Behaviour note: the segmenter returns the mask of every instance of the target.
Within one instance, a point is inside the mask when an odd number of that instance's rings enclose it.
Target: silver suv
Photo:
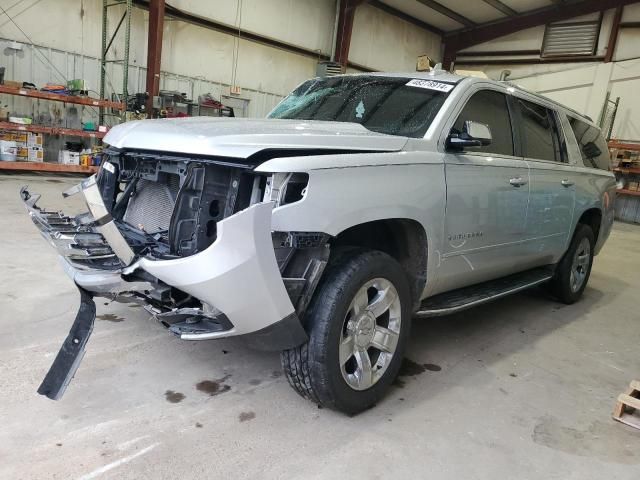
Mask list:
[[[32,220],[62,256],[64,269],[80,290],[81,306],[71,330],[38,392],[56,400],[61,396],[77,368],[95,320],[94,296],[141,303],[166,329],[185,340],[203,340],[242,335],[256,347],[281,351],[282,365],[292,387],[301,395],[321,405],[354,414],[378,401],[398,373],[414,316],[444,315],[544,283],[561,302],[574,303],[586,287],[593,259],[608,237],[612,225],[615,188],[606,142],[592,120],[547,99],[503,83],[434,71],[426,74],[373,74],[314,79],[303,83],[271,112],[267,119],[197,118],[135,121],[113,128],[105,138],[107,146],[100,171],[63,195],[83,193],[89,211],[74,218],[37,207],[38,196],[23,188],[21,194]]]

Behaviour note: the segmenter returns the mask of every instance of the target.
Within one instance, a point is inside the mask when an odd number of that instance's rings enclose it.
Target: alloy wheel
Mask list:
[[[401,303],[396,289],[391,282],[383,278],[376,278],[364,284],[358,291],[351,302],[343,323],[340,341],[339,358],[342,375],[347,384],[355,390],[365,390],[373,386],[384,374],[392,360],[398,344],[401,325]]]
[[[583,238],[578,245],[575,252],[572,264],[570,276],[570,284],[572,292],[576,292],[581,288],[585,281],[589,268],[591,249],[590,243],[587,238]]]

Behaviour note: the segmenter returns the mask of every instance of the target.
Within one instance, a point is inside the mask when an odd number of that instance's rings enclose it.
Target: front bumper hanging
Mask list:
[[[147,305],[151,313],[174,333],[186,340],[199,340],[249,334],[256,339],[254,344],[264,349],[277,350],[292,348],[308,340],[285,288],[276,260],[271,237],[271,203],[259,203],[217,222],[217,240],[206,249],[192,256],[168,260],[137,256],[122,234],[106,207],[94,176],[83,181],[73,193],[83,193],[90,212],[73,217],[40,208],[36,204],[41,195],[31,194],[26,187],[19,192],[32,220],[43,236],[60,254],[64,270],[80,290],[81,306],[69,334],[38,391],[51,399],[60,399],[83,357],[85,347],[92,330],[96,312],[93,296],[116,298],[122,295],[134,297],[148,303],[148,295],[160,284],[180,290],[202,303],[202,309],[187,309],[163,304],[157,309],[157,299]],[[176,324],[187,312],[191,318]],[[199,317],[205,320],[194,324],[189,322]],[[140,276],[136,270],[144,271]]]

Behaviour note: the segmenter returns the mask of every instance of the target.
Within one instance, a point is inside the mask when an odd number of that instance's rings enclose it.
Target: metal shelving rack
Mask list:
[[[102,33],[102,40],[100,72],[100,97],[105,99],[106,81],[106,68],[108,63],[121,63],[123,72],[122,89],[122,103],[127,104],[128,94],[128,74],[130,43],[131,21],[133,6],[133,0],[103,0]],[[109,60],[107,58],[109,50],[116,38],[124,23],[124,34],[123,59]],[[110,7],[125,6],[125,10],[116,27],[112,35],[108,35],[108,14]],[[101,107],[99,113],[99,124],[104,125],[105,108]]]
[[[618,196],[615,206],[615,215],[616,219],[628,222],[640,223],[640,191],[623,188],[616,191]],[[640,167],[631,165],[631,166],[619,165],[611,170],[615,173],[617,178],[640,180]],[[621,142],[613,140],[608,143],[610,149],[615,151],[619,150],[640,151],[640,143]]]
[[[21,96],[38,100],[50,101],[104,108],[109,108],[123,112],[126,108],[125,104],[105,100],[79,96],[65,95],[22,88],[17,88],[0,85],[0,95],[8,95]],[[106,131],[89,131],[53,126],[34,124],[22,124],[0,121],[0,130],[40,133],[48,135],[59,135],[101,139],[106,135]],[[97,171],[97,167],[86,167],[78,165],[68,165],[49,162],[27,162],[17,161],[15,162],[0,162],[0,170],[21,170],[55,172],[89,173]]]

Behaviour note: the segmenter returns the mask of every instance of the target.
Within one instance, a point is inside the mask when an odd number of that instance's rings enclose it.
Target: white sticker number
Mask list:
[[[444,92],[448,92],[455,87],[450,84],[434,81],[432,80],[412,79],[405,86],[410,86],[427,89],[439,91]]]

